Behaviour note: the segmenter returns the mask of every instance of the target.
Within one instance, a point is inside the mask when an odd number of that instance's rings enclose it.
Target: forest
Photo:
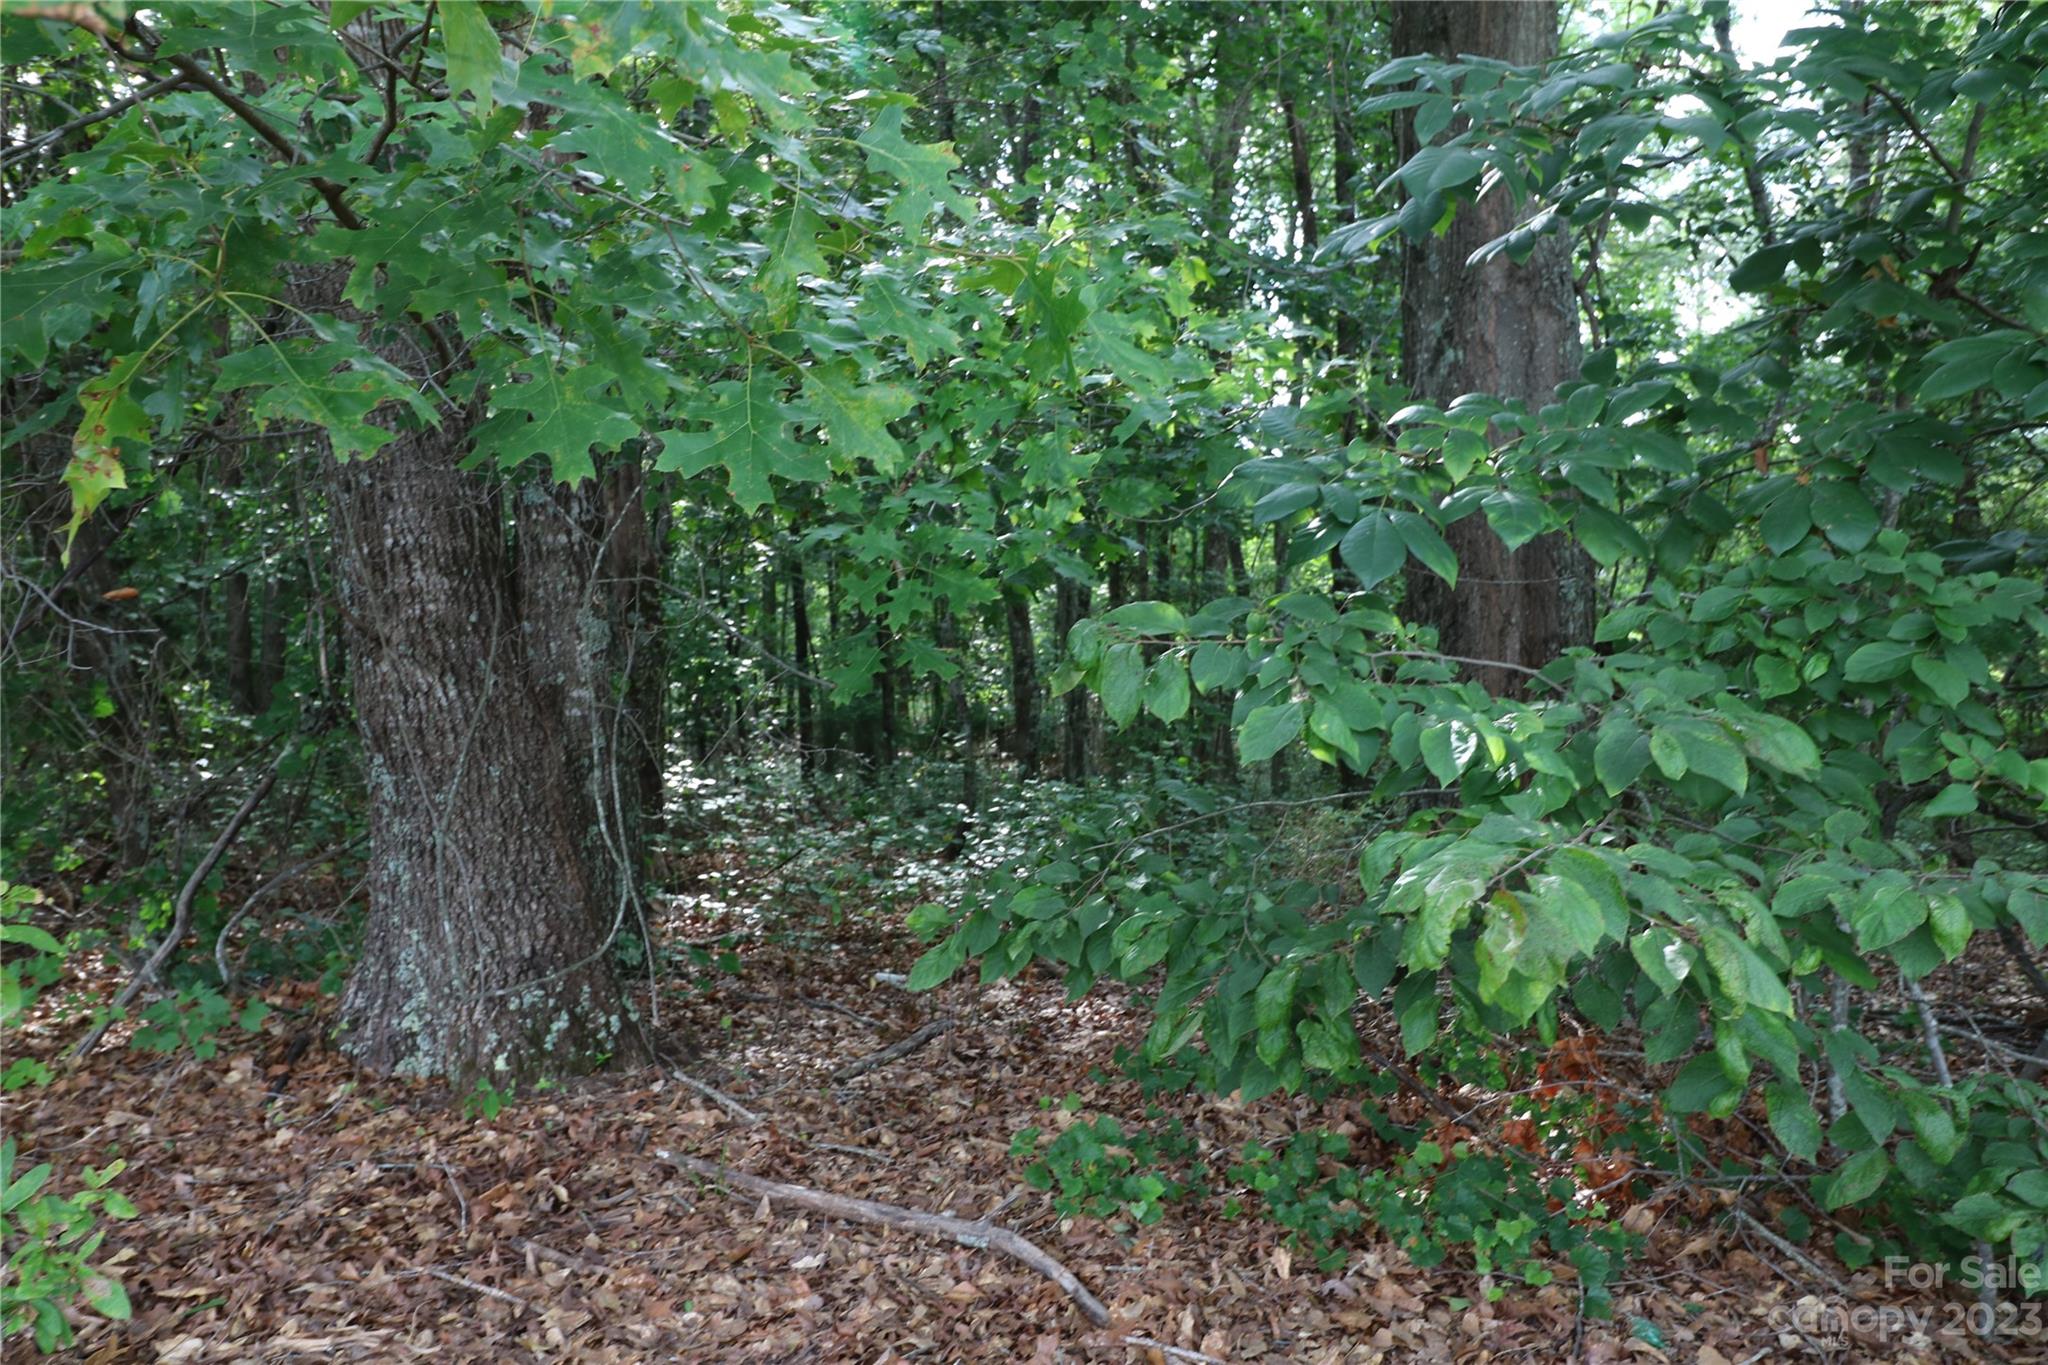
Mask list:
[[[0,1352],[94,1361],[1918,1362],[2048,1359],[2048,5],[1952,0],[4,0],[0,21]]]

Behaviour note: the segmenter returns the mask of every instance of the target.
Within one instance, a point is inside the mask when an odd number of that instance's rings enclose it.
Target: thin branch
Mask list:
[[[286,760],[296,751],[294,745],[287,743],[224,827],[186,881],[176,900],[172,922],[159,945],[116,997],[107,1017],[76,1045],[71,1056],[78,1060],[92,1051],[125,1008],[145,986],[156,978],[158,971],[185,934],[198,888],[231,846],[261,801],[271,790]]]
[[[942,1017],[930,1022],[897,1042],[867,1055],[834,1071],[831,1078],[835,1081],[845,1081],[879,1068],[910,1054],[948,1030],[953,1022],[949,1019]]]
[[[1067,1268],[1029,1240],[1011,1230],[983,1220],[972,1220],[925,1212],[891,1204],[842,1196],[801,1186],[767,1180],[678,1153],[655,1148],[654,1155],[690,1173],[752,1195],[803,1208],[832,1217],[891,1227],[916,1233],[946,1237],[968,1247],[998,1251],[1037,1272],[1064,1290],[1092,1323],[1105,1327],[1110,1321],[1110,1311]]]
[[[155,82],[101,108],[73,119],[50,130],[36,139],[6,153],[0,160],[0,165],[9,165],[32,156],[47,146],[83,128],[116,116],[135,106],[184,85],[188,79],[181,73]]]

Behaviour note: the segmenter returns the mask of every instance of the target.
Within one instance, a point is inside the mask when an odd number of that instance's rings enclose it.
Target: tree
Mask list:
[[[1494,192],[1457,205],[1446,228],[1436,222],[1479,167],[1445,155],[1426,179],[1404,173],[1404,182],[1419,211],[1406,222],[1401,254],[1401,381],[1418,400],[1446,407],[1463,394],[1484,393],[1541,406],[1559,385],[1577,377],[1581,352],[1568,242],[1553,235],[1520,261],[1498,253],[1474,264],[1475,252],[1514,227],[1519,206],[1508,192]],[[1445,533],[1459,566],[1455,585],[1423,568],[1407,575],[1411,615],[1435,627],[1444,653],[1532,668],[1546,664],[1570,646],[1590,641],[1594,616],[1590,563],[1563,533],[1544,534],[1512,550],[1481,516],[1468,515],[1450,524]],[[1526,67],[1546,62],[1557,52],[1557,8],[1553,0],[1504,0],[1484,4],[1413,0],[1393,6],[1392,45],[1395,56],[1464,55]],[[1400,113],[1398,159],[1409,167],[1445,122],[1418,130],[1418,112],[1447,107],[1433,102]],[[1472,665],[1473,676],[1497,693],[1515,692],[1522,683],[1515,671]]]

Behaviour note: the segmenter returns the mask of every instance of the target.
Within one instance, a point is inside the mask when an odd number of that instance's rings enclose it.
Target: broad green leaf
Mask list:
[[[1838,546],[1853,553],[1865,549],[1874,538],[1879,526],[1877,513],[1861,490],[1853,484],[1834,480],[1816,482],[1812,487],[1811,509],[1812,521]]]
[[[493,84],[503,67],[501,44],[481,4],[456,1],[438,6],[443,50],[450,87],[456,93],[470,93],[476,100],[479,116],[488,114],[493,104]]]
[[[1689,770],[1710,778],[1739,795],[1747,791],[1748,769],[1741,746],[1718,725],[1711,722],[1695,721],[1674,724]]]
[[[642,434],[639,424],[591,392],[610,382],[610,374],[600,369],[587,369],[575,380],[550,366],[537,370],[529,380],[501,385],[492,392],[493,415],[476,429],[477,453],[495,460],[501,468],[513,468],[533,455],[546,455],[554,482],[574,485],[595,476],[592,448],[614,449]]]
[[[1825,1208],[1832,1210],[1860,1203],[1876,1193],[1891,1168],[1890,1158],[1884,1149],[1880,1147],[1862,1152],[1842,1165],[1825,1184],[1822,1202]]]
[[[1948,818],[1974,813],[1980,805],[1974,788],[1970,783],[1957,782],[1948,785],[1921,808],[1922,817],[1927,819]]]
[[[1111,646],[1105,653],[1101,667],[1099,690],[1106,716],[1119,727],[1129,724],[1139,713],[1147,671],[1142,646],[1134,643],[1122,643]]]
[[[1851,683],[1882,681],[1899,676],[1920,652],[1919,645],[1907,642],[1884,640],[1865,644],[1854,651],[1845,663],[1843,676]]]
[[[904,416],[915,406],[916,398],[910,390],[895,384],[861,384],[858,364],[850,359],[828,362],[815,362],[804,368],[804,397],[809,408],[821,421],[829,437],[831,452],[843,456],[850,470],[854,461],[866,461],[882,476],[894,475],[902,467],[903,447],[888,430],[888,423]]]
[[[62,956],[64,950],[58,940],[46,931],[36,926],[20,923],[0,923],[0,942],[21,943],[42,953]]]
[[[1195,687],[1204,694],[1223,688],[1234,688],[1245,678],[1249,667],[1244,648],[1208,640],[1197,647],[1191,661],[1191,676]]]
[[[1811,777],[1821,769],[1820,749],[1803,728],[1786,718],[1765,713],[1744,722],[1748,734],[1750,752],[1772,767],[1797,777]]]
[[[1180,609],[1168,602],[1149,600],[1126,603],[1108,612],[1102,619],[1105,625],[1117,626],[1140,635],[1174,637],[1181,635],[1186,629],[1186,619]]]
[[[1434,525],[1420,515],[1410,512],[1393,512],[1388,514],[1404,544],[1417,561],[1455,588],[1459,568],[1454,553]]]
[[[747,512],[773,500],[771,475],[796,481],[819,482],[830,472],[822,448],[799,446],[788,434],[790,415],[780,400],[781,376],[765,365],[754,364],[745,381],[724,381],[711,387],[719,402],[709,411],[698,415],[711,423],[709,431],[663,433],[663,451],[655,460],[656,469],[692,475],[719,464],[727,470],[732,497]]]
[[[1668,778],[1675,781],[1684,777],[1688,769],[1683,746],[1676,735],[1668,729],[1659,727],[1653,730],[1650,736],[1649,751],[1661,772]]]
[[[1952,707],[1960,705],[1969,695],[1971,689],[1968,678],[1958,669],[1943,659],[1917,653],[1912,657],[1910,665],[1913,675],[1929,688],[1944,705]]]
[[[1396,572],[1407,556],[1407,545],[1386,513],[1377,509],[1364,516],[1347,531],[1339,544],[1339,552],[1363,588],[1370,589]]]
[[[915,232],[920,229],[933,207],[942,202],[956,211],[963,211],[966,202],[950,188],[947,177],[959,161],[945,146],[910,143],[903,134],[904,105],[894,103],[884,108],[859,140],[871,168],[894,177],[904,187],[892,202],[887,215],[888,221]]]
[[[1772,1131],[1789,1152],[1803,1160],[1812,1161],[1818,1153],[1822,1136],[1820,1119],[1805,1090],[1780,1080],[1765,1087],[1767,1114]]]
[[[1237,743],[1241,764],[1251,764],[1265,761],[1295,739],[1301,733],[1304,723],[1304,704],[1299,701],[1289,701],[1257,708],[1247,717],[1238,734]]]
[[[1621,715],[1611,715],[1600,727],[1594,753],[1595,774],[1610,795],[1618,795],[1636,781],[1650,761],[1649,739],[1634,722]]]
[[[1159,656],[1147,675],[1143,695],[1145,709],[1162,721],[1171,724],[1187,713],[1191,702],[1187,662],[1180,654],[1170,652]]]

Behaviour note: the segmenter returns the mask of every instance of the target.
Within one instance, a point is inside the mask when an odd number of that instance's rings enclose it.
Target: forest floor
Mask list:
[[[141,1212],[113,1228],[100,1259],[126,1282],[136,1313],[123,1325],[82,1314],[71,1358],[93,1361],[1235,1361],[1818,1362],[2040,1359],[2041,1339],[1999,1346],[1961,1332],[1966,1305],[1843,1267],[1818,1248],[1788,1249],[1730,1213],[1727,1190],[1658,1190],[1623,1219],[1644,1245],[1616,1277],[1611,1318],[1582,1316],[1569,1267],[1542,1289],[1512,1283],[1491,1303],[1467,1256],[1427,1271],[1369,1231],[1351,1239],[1348,1264],[1325,1273],[1272,1222],[1230,1214],[1220,1193],[1169,1205],[1151,1227],[1059,1215],[1011,1150],[1019,1129],[1062,1124],[1070,1095],[1085,1114],[1177,1116],[1219,1173],[1250,1139],[1271,1144],[1306,1126],[1362,1133],[1356,1106],[1276,1095],[1250,1104],[1189,1095],[1150,1100],[1103,1065],[1144,1030],[1137,1010],[1104,990],[1075,1003],[1048,974],[977,986],[968,973],[931,995],[911,995],[876,974],[906,972],[921,949],[900,927],[910,905],[956,892],[998,848],[943,862],[944,822],[907,823],[881,838],[790,801],[729,800],[705,790],[709,827],[666,870],[668,935],[724,942],[724,969],[678,974],[660,990],[661,1035],[689,1043],[672,1067],[613,1074],[483,1106],[435,1086],[366,1079],[323,1041],[334,1002],[310,983],[266,987],[275,1012],[261,1034],[222,1034],[216,1056],[151,1055],[110,1043],[47,1085],[5,1096],[6,1127],[65,1180],[118,1152],[129,1164],[117,1183]],[[840,1196],[994,1221],[1031,1239],[1110,1307],[1111,1323],[1096,1327],[1052,1281],[995,1251],[791,1207],[678,1169],[665,1152]],[[909,1055],[840,1080],[832,1074],[943,1017],[951,1025]],[[29,1031],[26,1047],[51,1059],[76,1035]],[[1388,1101],[1426,1124],[1421,1096]],[[759,1118],[750,1122],[677,1072]]]

